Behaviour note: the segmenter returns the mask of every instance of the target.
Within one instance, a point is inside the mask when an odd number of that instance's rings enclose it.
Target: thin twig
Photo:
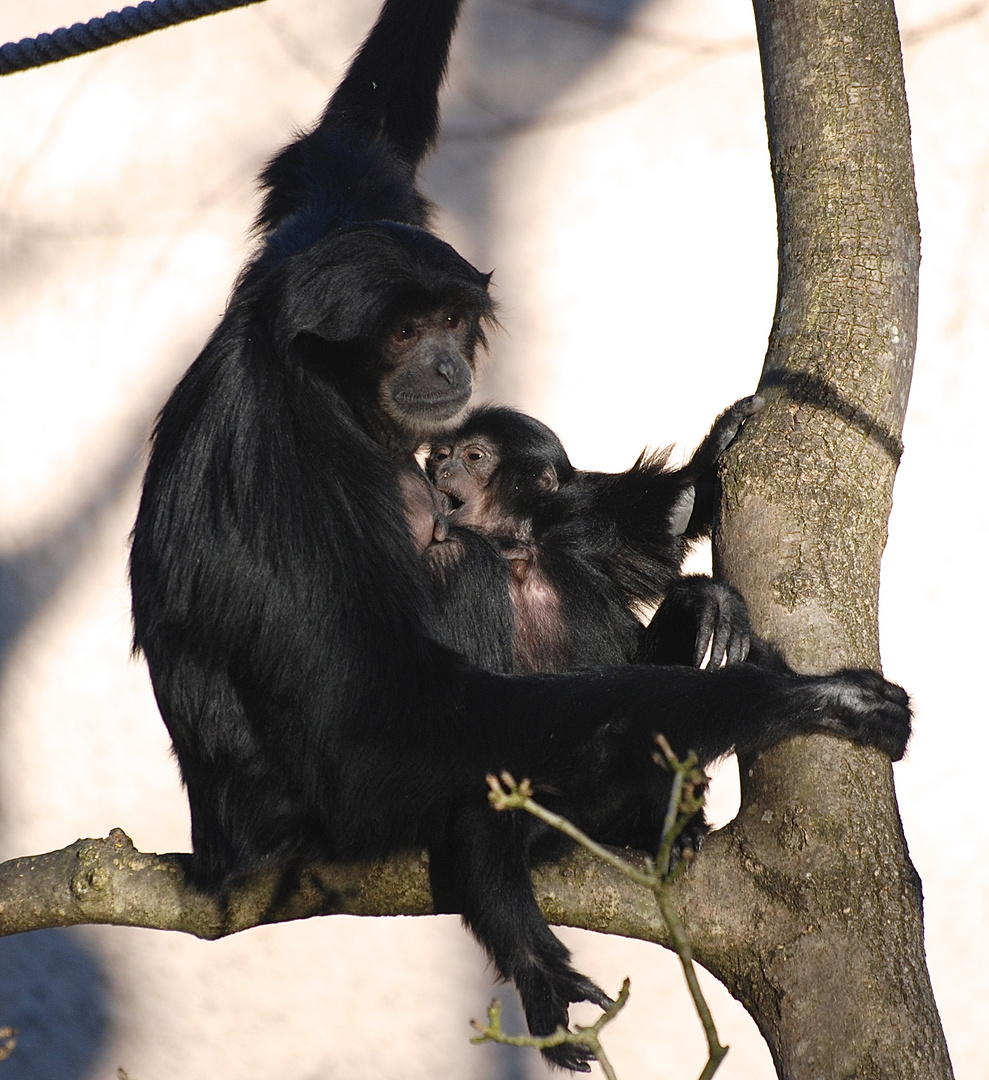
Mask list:
[[[0,1062],[9,1057],[16,1047],[17,1041],[16,1037],[19,1033],[18,1029],[9,1026],[0,1028]]]
[[[645,869],[640,869],[594,841],[571,822],[534,801],[530,780],[518,782],[507,772],[498,777],[488,775],[489,799],[496,810],[524,810],[571,838],[589,852],[633,881],[650,889],[654,895],[680,961],[689,992],[703,1027],[708,1047],[708,1059],[698,1080],[711,1080],[730,1048],[720,1044],[715,1024],[697,979],[688,936],[671,900],[671,886],[686,868],[693,853],[682,853],[673,861],[675,845],[690,822],[703,807],[707,780],[694,754],[678,760],[664,736],[656,736],[660,753],[654,756],[657,764],[673,772],[673,781],[659,849],[655,860],[647,858]],[[614,1073],[603,1052],[598,1037],[600,1030],[622,1006],[628,995],[627,978],[615,1007],[604,1013],[596,1025],[571,1032],[560,1026],[553,1035],[543,1038],[505,1035],[500,1029],[500,1003],[494,1001],[488,1011],[489,1026],[472,1025],[483,1034],[476,1042],[489,1040],[510,1045],[531,1046],[544,1049],[564,1043],[578,1043],[591,1049],[609,1080],[614,1080]]]
[[[647,869],[643,871],[622,859],[612,851],[598,844],[567,819],[549,810],[533,800],[530,782],[526,779],[517,784],[510,773],[502,772],[500,779],[489,774],[486,779],[491,790],[488,797],[496,810],[524,810],[568,836],[602,861],[616,869],[631,880],[648,888],[652,888],[655,876],[652,860],[647,860]]]
[[[594,1024],[586,1026],[577,1025],[573,1033],[560,1025],[550,1036],[515,1036],[505,1033],[501,1027],[501,1002],[497,999],[492,1001],[487,1011],[488,1023],[487,1027],[474,1020],[470,1025],[479,1032],[478,1036],[471,1039],[472,1043],[494,1042],[499,1044],[534,1048],[540,1050],[548,1049],[564,1044],[585,1046],[591,1051],[608,1080],[618,1080],[613,1068],[606,1055],[599,1037],[602,1029],[616,1017],[628,1001],[630,986],[629,978],[625,978],[616,1000],[602,1014]]]

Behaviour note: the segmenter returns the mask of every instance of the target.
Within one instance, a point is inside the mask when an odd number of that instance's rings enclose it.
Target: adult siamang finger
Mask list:
[[[715,634],[715,620],[716,616],[714,605],[708,600],[700,613],[697,630],[693,660],[693,666],[700,668],[703,664],[704,657]]]
[[[731,408],[743,416],[748,417],[753,415],[760,411],[765,405],[765,399],[760,394],[755,394],[739,400]]]
[[[730,647],[733,631],[730,616],[723,610],[719,610],[717,622],[711,646],[711,654],[707,665],[708,669],[714,670],[721,667],[725,659],[727,651]]]
[[[747,657],[750,650],[751,641],[749,633],[746,630],[733,634],[728,650],[727,659],[727,664],[742,663]]]

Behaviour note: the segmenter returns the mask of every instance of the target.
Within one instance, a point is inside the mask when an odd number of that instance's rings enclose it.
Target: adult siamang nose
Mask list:
[[[452,385],[454,383],[457,367],[454,361],[447,356],[438,360],[434,367],[436,374]]]

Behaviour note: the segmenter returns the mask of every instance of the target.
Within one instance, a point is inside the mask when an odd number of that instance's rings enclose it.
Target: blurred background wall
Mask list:
[[[267,156],[315,115],[374,16],[375,0],[272,0],[0,81],[0,859],[47,850],[121,825],[143,851],[187,849],[187,810],[142,663],[130,660],[125,563],[149,423],[215,323],[250,242],[245,238],[256,204],[252,179]],[[626,468],[645,444],[693,447],[719,409],[756,386],[774,306],[776,234],[752,11],[739,0],[469,0],[452,61],[443,142],[425,172],[425,188],[442,205],[441,233],[494,278],[503,327],[493,342],[482,395],[522,406],[557,428],[579,468]],[[986,0],[905,0],[900,6],[923,232],[920,348],[882,582],[882,642],[886,673],[914,693],[918,720],[908,759],[895,767],[909,847],[925,884],[930,967],[959,1080],[985,1076],[982,1024],[989,1004],[989,844],[985,784],[986,479],[983,472],[989,326],[989,21]],[[535,1053],[470,1047],[467,1020],[480,1016],[494,991],[480,953],[453,918],[327,919],[260,929],[211,945],[173,934],[108,927],[38,933],[0,941],[0,1022],[21,1028],[18,1048],[0,1068],[6,1080],[105,1080],[122,1067],[135,1080],[364,1080],[518,1080],[545,1075]],[[612,993],[629,973],[633,1000],[607,1041],[621,1080],[697,1075],[704,1045],[673,960],[658,947],[564,930],[578,963]],[[770,1080],[770,1056],[743,1010],[708,979],[728,1055],[723,1080]],[[95,0],[0,0],[0,40],[16,39],[104,13]],[[730,769],[716,786],[717,816],[731,816]]]

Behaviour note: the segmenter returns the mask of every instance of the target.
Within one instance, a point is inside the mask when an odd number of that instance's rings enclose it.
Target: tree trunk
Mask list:
[[[877,614],[879,573],[915,350],[919,237],[906,101],[895,12],[890,0],[755,0],[779,230],[779,281],[776,313],[760,386],[768,408],[751,422],[726,468],[715,564],[745,594],[758,633],[780,645],[796,669],[820,673],[847,666],[879,667]],[[924,961],[921,887],[903,841],[889,764],[880,753],[821,736],[792,740],[742,765],[742,812],[718,844],[725,858],[752,881],[750,937],[735,955],[699,953],[754,1015],[785,1080],[950,1078],[951,1069]]]

